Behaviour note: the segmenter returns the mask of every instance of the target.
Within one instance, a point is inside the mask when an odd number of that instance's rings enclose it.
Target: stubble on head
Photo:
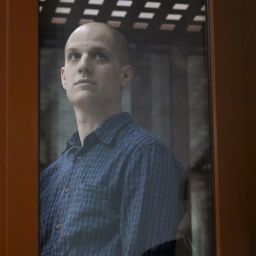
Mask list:
[[[113,39],[113,41],[117,50],[119,58],[120,66],[124,66],[129,64],[129,49],[127,41],[121,32],[120,32],[116,29],[104,23],[96,22],[91,22],[82,25],[76,28],[70,35],[66,42],[64,50],[64,57],[66,60],[66,55],[68,47],[69,42],[73,35],[77,32],[82,29],[97,27],[100,27],[104,29],[108,32],[109,32]]]
[[[123,88],[127,86],[129,81],[133,75],[133,69],[128,60],[128,45],[126,40],[120,32],[104,23],[92,22],[80,26],[72,32],[67,41],[65,47],[65,65],[62,69],[62,84],[67,94],[69,100],[76,110],[76,117],[81,116],[102,116],[106,117],[121,111],[121,101]],[[87,63],[87,57],[91,67],[92,72],[88,73],[85,77],[95,82],[95,88],[89,86],[88,89],[81,90],[78,86],[72,86],[73,80],[81,79],[79,78],[78,70],[82,70],[76,67],[80,66],[87,70],[85,63]],[[94,56],[95,48],[97,52],[101,49],[107,51],[107,62],[102,64],[95,62]],[[73,65],[70,61],[70,55],[76,54],[77,52],[81,61],[80,64]]]

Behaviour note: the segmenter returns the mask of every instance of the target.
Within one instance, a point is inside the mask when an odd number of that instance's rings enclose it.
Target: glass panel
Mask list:
[[[65,62],[64,55],[64,47],[67,39],[72,31],[80,24],[85,24],[95,21],[106,23],[120,31],[124,34],[128,42],[129,52],[129,61],[134,68],[134,75],[124,90],[121,104],[122,110],[129,113],[136,124],[153,134],[165,144],[172,153],[180,168],[180,173],[185,173],[185,181],[179,189],[183,207],[182,219],[179,223],[174,239],[160,241],[151,243],[152,247],[145,245],[144,255],[159,255],[164,252],[174,255],[208,256],[215,255],[214,243],[213,200],[212,186],[213,182],[211,159],[211,145],[210,96],[208,75],[207,42],[207,20],[206,9],[207,3],[201,0],[184,1],[98,1],[39,1],[40,16],[40,166],[43,171],[50,163],[55,162],[42,175],[47,176],[55,186],[63,185],[62,181],[66,179],[65,184],[73,182],[71,169],[75,172],[74,160],[59,158],[67,153],[66,145],[67,140],[77,128],[77,123],[72,104],[67,100],[66,93],[61,84],[60,71]],[[77,241],[84,236],[72,237],[72,233],[64,234],[60,232],[60,239],[52,230],[54,225],[56,230],[61,230],[64,221],[68,221],[65,213],[69,214],[71,202],[65,204],[66,209],[56,210],[56,219],[49,215],[50,210],[45,210],[45,201],[41,207],[41,214],[47,212],[49,216],[44,218],[41,228],[41,237],[44,236],[41,249],[47,251],[47,246],[52,246],[49,241],[56,238],[57,247],[64,239],[68,246],[62,250],[69,250],[77,253],[81,250],[85,250]],[[126,249],[125,253],[133,249],[119,241],[125,239],[122,235],[130,228],[129,224],[124,230],[118,229],[122,234],[116,235],[117,249],[110,255],[126,255],[118,251],[123,245]],[[102,250],[100,255],[107,255],[107,250],[105,246],[110,246],[113,241],[106,243],[100,243],[96,237],[99,247],[89,249],[94,252]],[[51,187],[51,183],[46,183],[47,190],[41,185],[41,195],[43,199],[47,193],[59,192]],[[59,167],[60,163],[55,160],[68,161],[60,165],[65,169],[71,168],[68,178],[57,174],[65,171]],[[145,222],[145,226],[158,223],[152,230],[164,229],[164,224],[159,221],[155,222]],[[160,184],[153,182],[151,191],[158,193]],[[169,209],[161,195],[162,204],[160,204],[162,209]],[[147,219],[148,212],[144,211],[140,225]],[[62,194],[58,199],[63,205],[67,200]],[[109,179],[105,177],[98,186],[106,185]],[[139,232],[142,232],[142,237],[147,235],[140,230],[147,230],[138,225]],[[56,180],[52,181],[50,176],[56,174]],[[128,233],[129,239],[133,240],[133,233]],[[121,207],[118,202],[122,205],[117,199],[115,207]],[[160,220],[163,216],[157,215],[153,217]],[[93,216],[92,221],[96,221],[96,211]],[[95,162],[101,163],[96,154]],[[118,169],[118,160],[113,167]],[[58,201],[50,201],[54,206]],[[147,243],[140,237],[136,237],[143,242]],[[164,210],[160,213],[168,215]],[[173,240],[176,240],[174,253],[174,245]],[[170,205],[173,203],[170,197]]]

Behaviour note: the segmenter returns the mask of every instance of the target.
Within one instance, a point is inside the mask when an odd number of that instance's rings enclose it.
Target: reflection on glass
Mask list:
[[[136,123],[155,134],[167,144],[186,171],[187,175],[183,196],[185,212],[178,231],[175,255],[208,256],[214,255],[212,188],[209,99],[209,92],[205,25],[207,18],[205,12],[205,2],[196,0],[192,2],[159,1],[151,8],[148,1],[123,1],[131,4],[123,9],[116,9],[116,1],[103,1],[99,4],[85,4],[80,1],[66,2],[65,6],[53,1],[40,2],[40,132],[40,164],[42,169],[59,157],[66,147],[66,141],[76,129],[76,122],[72,107],[69,103],[61,86],[60,69],[63,65],[64,59],[63,49],[65,40],[72,30],[80,24],[94,20],[107,23],[121,30],[128,38],[130,53],[130,60],[135,70],[135,74],[129,85],[125,90],[122,100],[122,110],[130,113]],[[122,11],[127,14],[123,17],[110,17],[114,11]],[[64,10],[60,8],[69,8],[70,14],[58,14],[55,10]],[[97,16],[83,12],[90,9],[97,10]],[[66,22],[52,23],[53,20],[61,20]],[[107,6],[109,15],[102,10]]]

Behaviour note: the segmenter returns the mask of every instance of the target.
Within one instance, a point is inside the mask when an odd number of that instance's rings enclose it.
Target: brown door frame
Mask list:
[[[253,72],[255,57],[251,57],[253,48],[256,44],[253,17],[252,0],[243,1],[235,0],[209,0],[210,12],[210,40],[211,72],[214,160],[216,238],[217,256],[247,256],[252,255],[253,241],[255,244],[255,212],[253,193],[253,181],[255,177],[253,170],[253,135],[255,135],[255,111],[254,100],[255,88]],[[0,75],[1,79],[0,108],[0,134],[2,144],[0,148],[0,164],[1,168],[0,179],[0,255],[38,255],[38,249],[38,164],[38,39],[37,2],[33,0],[20,1],[16,0],[2,0],[0,14],[0,26],[1,30],[0,43]]]
[[[209,6],[210,28],[210,46],[212,113],[214,164],[215,198],[215,214],[216,246],[217,256],[253,255],[253,241],[255,244],[255,199],[253,195],[253,181],[256,178],[255,173],[256,168],[253,169],[253,149],[255,146],[255,96],[256,86],[253,74],[255,65],[255,51],[253,56],[253,50],[256,44],[255,37],[255,23],[252,0],[242,2],[238,0],[209,0]]]
[[[37,1],[33,0],[20,1],[18,0],[1,0],[0,17],[0,25],[1,31],[0,40],[0,75],[1,79],[0,108],[0,137],[1,135],[0,160],[0,228],[0,255],[20,255],[29,256],[38,254],[38,48]]]

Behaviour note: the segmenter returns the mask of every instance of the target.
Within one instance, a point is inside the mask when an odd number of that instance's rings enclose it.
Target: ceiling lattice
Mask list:
[[[159,0],[155,1],[137,0],[80,0],[39,0],[39,7],[40,41],[40,45],[57,45],[66,38],[68,34],[75,29],[78,25],[93,21],[97,21],[106,23],[118,29],[125,34],[129,41],[144,40],[163,42],[168,42],[175,35],[179,35],[189,37],[195,37],[202,36],[205,30],[206,17],[205,12],[205,5],[203,0]]]

